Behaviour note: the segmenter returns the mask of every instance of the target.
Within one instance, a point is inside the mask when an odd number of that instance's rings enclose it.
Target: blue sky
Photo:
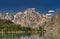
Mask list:
[[[0,0],[0,12],[11,12],[15,13],[21,11],[23,11],[28,8],[36,8],[37,11],[45,14],[46,13],[48,13],[48,10],[53,9],[51,10],[55,10],[55,12],[54,13],[58,11],[59,9],[60,11],[60,0]]]

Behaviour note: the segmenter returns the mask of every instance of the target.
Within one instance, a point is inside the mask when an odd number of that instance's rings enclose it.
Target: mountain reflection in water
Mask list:
[[[51,37],[51,36],[46,37],[46,35],[44,36],[45,35],[40,36],[39,34],[13,34],[9,33],[11,34],[4,33],[6,34],[1,34],[0,32],[0,39],[54,39],[52,38]],[[52,36],[52,37],[53,37],[54,36]]]
[[[41,39],[41,36],[39,34],[35,35],[25,34],[1,34],[0,32],[0,39]]]

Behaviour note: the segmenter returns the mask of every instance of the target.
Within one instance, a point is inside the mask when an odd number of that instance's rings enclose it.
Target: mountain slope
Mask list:
[[[14,19],[14,15],[10,12],[6,13],[0,13],[0,19],[4,19],[12,21]]]
[[[47,33],[45,34],[54,39],[60,39],[60,12],[56,13],[58,14],[54,14],[56,15],[52,17],[47,24],[46,23],[45,29]],[[50,34],[47,34],[48,33]]]

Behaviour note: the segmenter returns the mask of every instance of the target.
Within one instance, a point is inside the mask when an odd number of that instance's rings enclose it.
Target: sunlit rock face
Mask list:
[[[0,20],[2,16],[2,15],[0,12]]]
[[[14,15],[12,13],[8,12],[9,13],[6,13],[5,19],[8,20],[13,21],[14,19]]]
[[[46,33],[47,38],[49,36],[49,37],[53,39],[53,38],[56,39],[60,39],[60,13],[59,11],[56,15],[51,18],[52,19],[48,21],[45,27]],[[48,35],[48,36],[47,36],[47,35]]]
[[[10,21],[14,20],[14,15],[9,12],[7,13],[0,13],[0,19],[10,20]]]
[[[5,19],[6,14],[4,13],[0,13],[0,19]]]
[[[14,23],[24,25],[25,27],[29,27],[34,28],[40,26],[42,26],[43,25],[47,18],[47,17],[43,15],[38,12],[36,12],[34,8],[28,8],[28,9],[24,11],[26,12],[19,12],[15,15],[14,19]]]

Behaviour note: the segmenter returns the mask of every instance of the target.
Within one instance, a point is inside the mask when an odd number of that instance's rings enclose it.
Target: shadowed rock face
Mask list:
[[[47,19],[46,16],[44,16],[39,13],[29,9],[30,10],[28,10],[24,13],[25,12],[21,12],[17,13],[14,19],[14,23],[24,25],[25,27],[29,27],[34,28],[40,26],[42,26],[46,20]]]

